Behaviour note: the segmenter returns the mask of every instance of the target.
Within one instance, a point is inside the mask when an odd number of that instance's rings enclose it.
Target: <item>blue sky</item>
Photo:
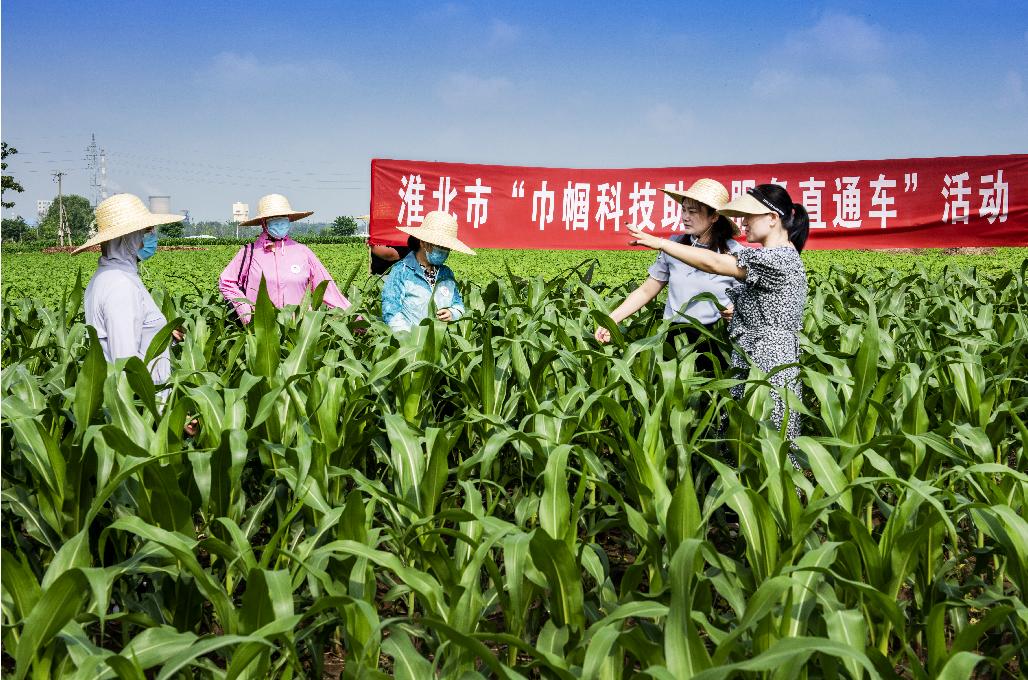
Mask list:
[[[1019,2],[965,2],[709,3],[487,3],[37,2],[3,1],[0,124],[3,139],[20,150],[8,168],[26,188],[11,213],[34,217],[36,200],[56,193],[49,172],[67,170],[66,191],[89,195],[89,177],[82,159],[92,132],[108,153],[109,190],[171,195],[174,210],[189,209],[194,218],[228,219],[233,200],[255,205],[260,195],[277,190],[319,220],[367,212],[371,157],[567,167],[649,167],[1028,152],[1028,7]]]

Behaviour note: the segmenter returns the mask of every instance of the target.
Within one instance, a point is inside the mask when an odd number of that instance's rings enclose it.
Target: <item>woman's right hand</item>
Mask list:
[[[734,313],[734,305],[728,304],[724,309],[719,312],[721,316],[726,322],[730,322],[732,320]]]
[[[594,335],[595,339],[599,342],[605,344],[611,341],[611,335],[609,330],[603,327],[598,327]]]

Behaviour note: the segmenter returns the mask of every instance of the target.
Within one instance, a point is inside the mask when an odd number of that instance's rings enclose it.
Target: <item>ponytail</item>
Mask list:
[[[794,203],[792,206],[792,213],[789,219],[782,222],[787,232],[790,240],[798,252],[802,251],[809,234],[809,220],[808,213],[802,204]]]
[[[789,240],[794,246],[798,252],[802,251],[809,234],[809,216],[803,205],[793,202],[789,194],[780,184],[764,184],[754,187],[750,192],[769,207],[773,208],[781,217],[782,224],[788,235]]]

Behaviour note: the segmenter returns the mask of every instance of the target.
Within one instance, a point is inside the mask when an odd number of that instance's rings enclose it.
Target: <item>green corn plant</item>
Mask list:
[[[430,320],[397,336],[378,320],[380,280],[350,278],[348,311],[322,309],[316,290],[296,306],[276,310],[262,287],[250,325],[235,323],[215,294],[199,288],[154,291],[169,322],[141,360],[107,362],[82,315],[82,278],[67,277],[67,288],[20,300],[8,287],[0,305],[3,552],[0,579],[4,672],[18,678],[318,677],[334,666],[345,677],[770,678],[1017,677],[1028,637],[1025,510],[1028,500],[1025,265],[975,271],[944,266],[936,260],[887,272],[872,258],[861,269],[831,266],[810,254],[810,301],[801,336],[803,401],[784,395],[804,434],[791,443],[770,422],[770,376],[729,371],[724,330],[715,330],[714,372],[699,373],[692,345],[668,346],[659,300],[616,329],[607,315],[635,275],[605,256],[531,277],[482,271],[482,284],[463,285],[468,314],[455,324]],[[168,384],[153,386],[146,365],[167,347],[174,367]],[[613,343],[599,346],[591,337],[596,324],[612,328]],[[183,269],[202,281],[202,262]],[[172,344],[171,331],[181,325],[186,339]],[[182,431],[195,418],[197,436]]]

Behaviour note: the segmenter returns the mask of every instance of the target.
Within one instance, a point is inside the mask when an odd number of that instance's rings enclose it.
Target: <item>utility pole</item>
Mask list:
[[[65,238],[67,236],[67,245],[72,246],[70,230],[67,223],[67,217],[63,205],[63,189],[62,182],[63,178],[67,173],[60,171],[52,173],[54,179],[58,184],[59,221],[58,230],[58,237],[59,245],[63,247]]]

